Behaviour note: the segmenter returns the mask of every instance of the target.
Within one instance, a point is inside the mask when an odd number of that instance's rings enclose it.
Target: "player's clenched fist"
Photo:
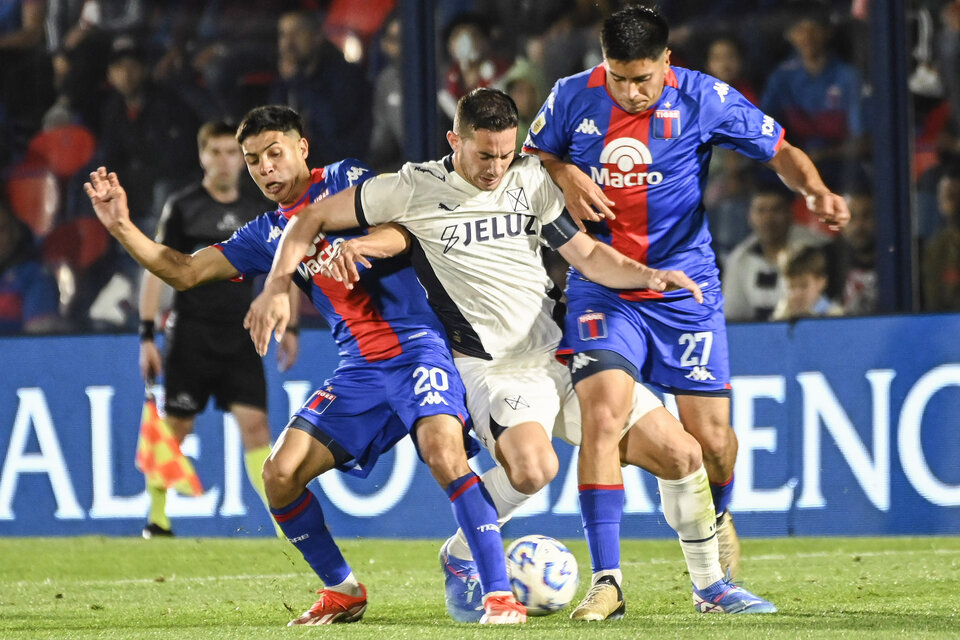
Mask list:
[[[105,167],[101,166],[95,171],[90,174],[90,181],[84,184],[85,191],[89,198],[98,218],[107,229],[112,232],[130,218],[126,194],[115,172],[108,173]]]

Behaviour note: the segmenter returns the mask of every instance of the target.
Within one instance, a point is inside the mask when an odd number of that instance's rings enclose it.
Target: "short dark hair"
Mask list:
[[[786,5],[788,25],[788,28],[793,27],[800,22],[807,21],[811,21],[824,28],[829,28],[831,25],[831,7],[821,0],[795,0]]]
[[[518,127],[519,116],[517,106],[511,97],[501,90],[490,88],[476,88],[459,99],[454,122],[454,131],[459,135],[464,136],[475,130],[481,129],[496,132]]]
[[[224,120],[212,120],[204,123],[199,129],[197,135],[197,139],[198,149],[202,151],[212,138],[228,136],[233,137],[237,134],[237,129],[234,125]]]
[[[292,109],[283,105],[267,105],[254,108],[245,115],[236,131],[236,141],[241,144],[249,137],[260,134],[265,131],[277,131],[285,133],[289,131],[296,131],[302,138],[304,129],[303,121],[300,115]]]
[[[785,255],[783,262],[783,272],[785,277],[792,278],[808,275],[823,278],[827,277],[827,259],[825,253],[820,247],[812,245],[801,245],[788,251]]]
[[[755,183],[751,197],[766,195],[775,195],[789,204],[794,200],[795,194],[776,175],[765,170],[758,177]]]
[[[644,60],[656,60],[662,55],[668,44],[669,28],[665,20],[657,10],[650,7],[635,5],[628,5],[611,15],[603,22],[601,33],[601,43],[604,55],[608,59],[623,61]]]

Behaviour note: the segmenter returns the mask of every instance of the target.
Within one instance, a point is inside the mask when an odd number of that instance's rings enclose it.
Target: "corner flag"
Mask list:
[[[143,408],[136,455],[136,466],[144,475],[148,486],[173,488],[180,494],[190,496],[200,496],[203,492],[200,481],[191,463],[183,454],[169,426],[159,415],[155,398],[148,390]]]

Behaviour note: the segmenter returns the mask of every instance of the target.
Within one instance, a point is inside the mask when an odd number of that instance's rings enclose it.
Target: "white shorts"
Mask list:
[[[461,375],[466,391],[467,407],[473,420],[476,435],[496,460],[494,449],[497,437],[506,429],[517,424],[535,422],[543,426],[549,436],[560,438],[573,445],[579,445],[581,441],[580,408],[567,368],[556,360],[551,351],[489,361],[471,357],[458,357],[453,360]],[[663,406],[660,400],[639,382],[635,384],[632,410],[623,429],[624,435],[631,426],[652,409]]]

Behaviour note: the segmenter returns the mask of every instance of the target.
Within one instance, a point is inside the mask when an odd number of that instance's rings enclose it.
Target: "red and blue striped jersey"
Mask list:
[[[571,161],[594,180],[615,203],[616,220],[593,226],[594,235],[629,257],[659,269],[683,269],[695,282],[716,284],[718,274],[702,199],[713,145],[736,150],[757,161],[769,161],[779,148],[784,132],[781,126],[725,83],[703,73],[672,66],[666,75],[663,93],[656,104],[637,114],[626,113],[610,96],[605,86],[606,70],[602,64],[593,69],[559,80],[535,119],[524,144],[526,150],[540,149]],[[665,296],[644,290],[622,293],[622,298],[633,299]],[[686,291],[664,295],[684,296]]]
[[[442,337],[441,329],[406,256],[374,261],[371,269],[360,267],[360,280],[350,291],[342,283],[320,275],[320,268],[338,243],[365,232],[359,229],[340,234],[319,234],[312,249],[302,260],[294,280],[307,295],[329,325],[342,357],[361,357],[370,362],[388,359],[403,352],[402,346],[408,338],[426,332]],[[239,229],[226,241],[215,245],[241,274],[251,276],[269,272],[282,233],[289,219],[307,205],[368,179],[374,174],[364,163],[353,159],[347,159],[312,171],[312,182],[307,191],[295,205],[262,214]]]

